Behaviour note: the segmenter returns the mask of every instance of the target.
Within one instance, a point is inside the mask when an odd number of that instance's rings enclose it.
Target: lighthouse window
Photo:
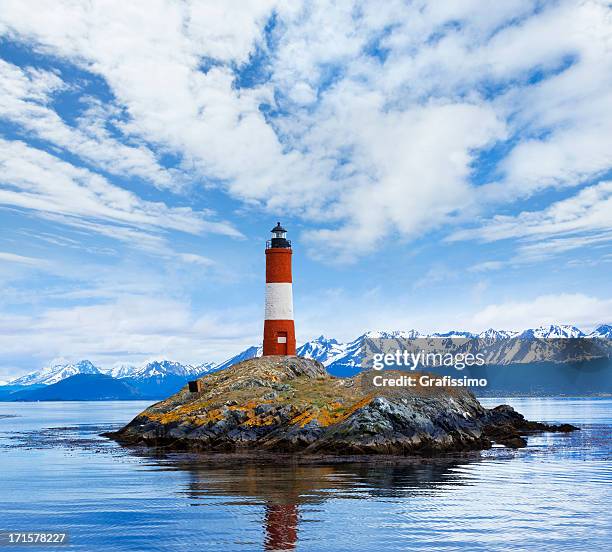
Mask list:
[[[277,342],[280,343],[287,343],[287,337],[285,336],[279,336]]]

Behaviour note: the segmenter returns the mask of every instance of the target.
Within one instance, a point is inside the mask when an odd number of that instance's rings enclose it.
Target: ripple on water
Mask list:
[[[71,529],[75,550],[191,550],[199,548],[233,550],[278,549],[329,550],[387,550],[424,549],[447,550],[562,550],[609,549],[612,471],[610,438],[612,403],[561,402],[555,418],[554,402],[546,401],[545,409],[545,421],[580,422],[581,432],[528,437],[528,447],[517,451],[498,448],[476,455],[425,461],[296,464],[265,459],[214,460],[200,455],[170,454],[120,447],[97,434],[117,427],[143,407],[133,404],[134,412],[104,409],[94,403],[86,408],[69,405],[66,412],[44,405],[21,406],[20,418],[4,419],[0,428],[3,486],[0,501],[4,525],[25,528]],[[523,400],[524,411],[542,411],[542,406]]]

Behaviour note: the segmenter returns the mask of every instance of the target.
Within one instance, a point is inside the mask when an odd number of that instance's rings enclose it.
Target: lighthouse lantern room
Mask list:
[[[271,230],[272,238],[266,242],[266,281],[263,355],[296,355],[296,346],[293,311],[292,288],[292,272],[291,268],[292,254],[291,242],[286,239],[287,232],[279,223]]]

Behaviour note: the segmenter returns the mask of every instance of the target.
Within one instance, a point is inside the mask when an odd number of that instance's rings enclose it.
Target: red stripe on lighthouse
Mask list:
[[[269,248],[265,250],[266,256],[266,283],[292,283],[292,269],[291,265],[292,259],[292,250],[289,248]]]
[[[296,355],[296,350],[295,329],[293,320],[266,320],[264,324],[263,356],[276,355]]]

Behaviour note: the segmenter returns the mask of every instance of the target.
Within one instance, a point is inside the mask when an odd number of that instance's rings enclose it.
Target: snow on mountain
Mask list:
[[[194,377],[199,377],[216,368],[214,363],[203,363],[196,365],[184,364],[177,362],[166,360],[157,360],[143,363],[139,365],[128,363],[117,363],[106,373],[112,377],[118,379],[128,378],[143,379],[154,377],[164,377],[169,375],[178,376],[186,378]]]
[[[443,338],[452,347],[456,346],[449,339],[456,338],[484,340],[487,347],[487,362],[502,364],[540,360],[550,352],[550,346],[538,345],[538,340],[564,338],[578,338],[582,337],[612,339],[612,325],[602,324],[586,336],[580,329],[570,325],[556,325],[544,326],[519,332],[502,330],[489,329],[478,334],[455,330],[443,333],[422,334],[416,330],[400,331],[370,331],[347,343],[341,343],[334,339],[321,336],[300,346],[297,350],[298,355],[319,361],[334,373],[347,374],[361,366],[362,345],[365,339],[386,339],[397,340],[400,348],[402,339],[429,338]],[[53,364],[9,382],[9,385],[33,385],[37,384],[50,385],[78,374],[99,374],[104,373],[116,379],[130,378],[140,380],[165,378],[167,376],[177,376],[187,379],[194,379],[210,372],[221,370],[239,362],[262,355],[262,347],[253,346],[219,364],[203,363],[196,365],[186,365],[168,360],[156,360],[137,365],[129,363],[118,363],[108,370],[102,371],[86,359],[73,364]],[[498,347],[496,343],[510,338],[517,338],[515,342],[502,343]],[[534,346],[527,346],[524,342],[528,340],[534,341]],[[431,349],[440,348],[432,339]],[[469,348],[473,345],[468,342],[465,346]],[[606,350],[612,348],[605,346]]]
[[[360,368],[364,341],[370,339],[397,340],[397,347],[403,347],[400,340],[420,338],[424,341],[420,344],[427,350],[433,352],[461,351],[466,353],[484,352],[487,363],[505,365],[515,363],[524,363],[547,360],[551,354],[559,362],[572,360],[568,352],[559,351],[552,344],[539,341],[556,338],[576,338],[585,337],[584,333],[576,327],[567,325],[552,325],[518,332],[516,331],[488,329],[478,334],[455,330],[443,333],[423,334],[416,330],[402,331],[369,331],[349,343],[340,343],[335,339],[321,336],[298,347],[296,355],[320,361],[327,368],[336,375],[350,375]],[[219,365],[215,369],[222,369],[246,359],[261,355],[261,348],[251,347]],[[605,337],[612,337],[612,326],[602,325],[588,336]],[[576,354],[581,358],[588,358],[589,352],[578,348]],[[462,339],[454,343],[453,339]],[[481,343],[473,341],[477,338]],[[510,341],[511,337],[518,339]]]
[[[156,360],[144,363],[128,373],[122,377],[128,377],[134,379],[145,379],[157,377],[178,376],[185,378],[198,377],[207,370],[203,370],[201,366],[185,365],[178,362],[167,360]],[[209,364],[205,364],[206,368],[208,368]]]
[[[517,336],[520,332],[501,330],[496,330],[491,328],[478,334],[476,337],[486,343],[490,343],[494,342],[498,340],[509,339]]]
[[[478,334],[477,337],[483,339],[505,339],[509,338],[514,337],[519,334],[519,332],[513,331],[500,330],[496,330],[491,328]]]
[[[194,368],[199,377],[204,374],[209,372],[214,371],[217,369],[216,364],[211,362],[206,362],[208,363],[201,363],[194,366]]]
[[[612,339],[612,325],[604,324],[599,326],[586,337],[594,337],[608,339]]]
[[[224,369],[237,363],[248,359],[262,356],[263,352],[263,347],[251,346],[242,352],[215,366],[214,369],[215,371]]]
[[[101,371],[88,360],[83,360],[74,364],[56,364],[50,365],[11,381],[9,385],[33,385],[38,384],[47,385],[51,385],[75,375],[80,374],[101,374]]]
[[[297,354],[320,361],[323,365],[334,373],[338,375],[358,369],[361,365],[363,343],[367,336],[374,339],[373,335],[390,337],[391,332],[370,332],[360,336],[351,342],[342,344],[333,339],[327,339],[322,336],[316,340],[307,343],[298,349]]]
[[[346,353],[346,345],[341,345],[334,339],[325,338],[322,334],[321,336],[311,341],[305,343],[297,349],[296,353],[299,356],[319,361],[325,366],[327,366],[333,362],[336,358]]]
[[[368,331],[362,336],[363,338],[378,339],[412,339],[425,336],[416,330],[412,329],[407,331],[402,330],[390,331]]]
[[[516,336],[522,339],[531,339],[535,338],[540,339],[567,338],[574,338],[585,337],[585,334],[579,329],[574,326],[568,325],[551,325],[549,326],[543,326],[533,329],[529,329],[522,332]]]
[[[111,369],[106,371],[105,374],[117,379],[129,377],[138,369],[138,365],[127,363],[115,363]]]
[[[465,339],[472,339],[476,335],[470,332],[460,331],[450,331],[443,333],[433,333],[427,337],[441,338],[452,339],[458,338]]]

